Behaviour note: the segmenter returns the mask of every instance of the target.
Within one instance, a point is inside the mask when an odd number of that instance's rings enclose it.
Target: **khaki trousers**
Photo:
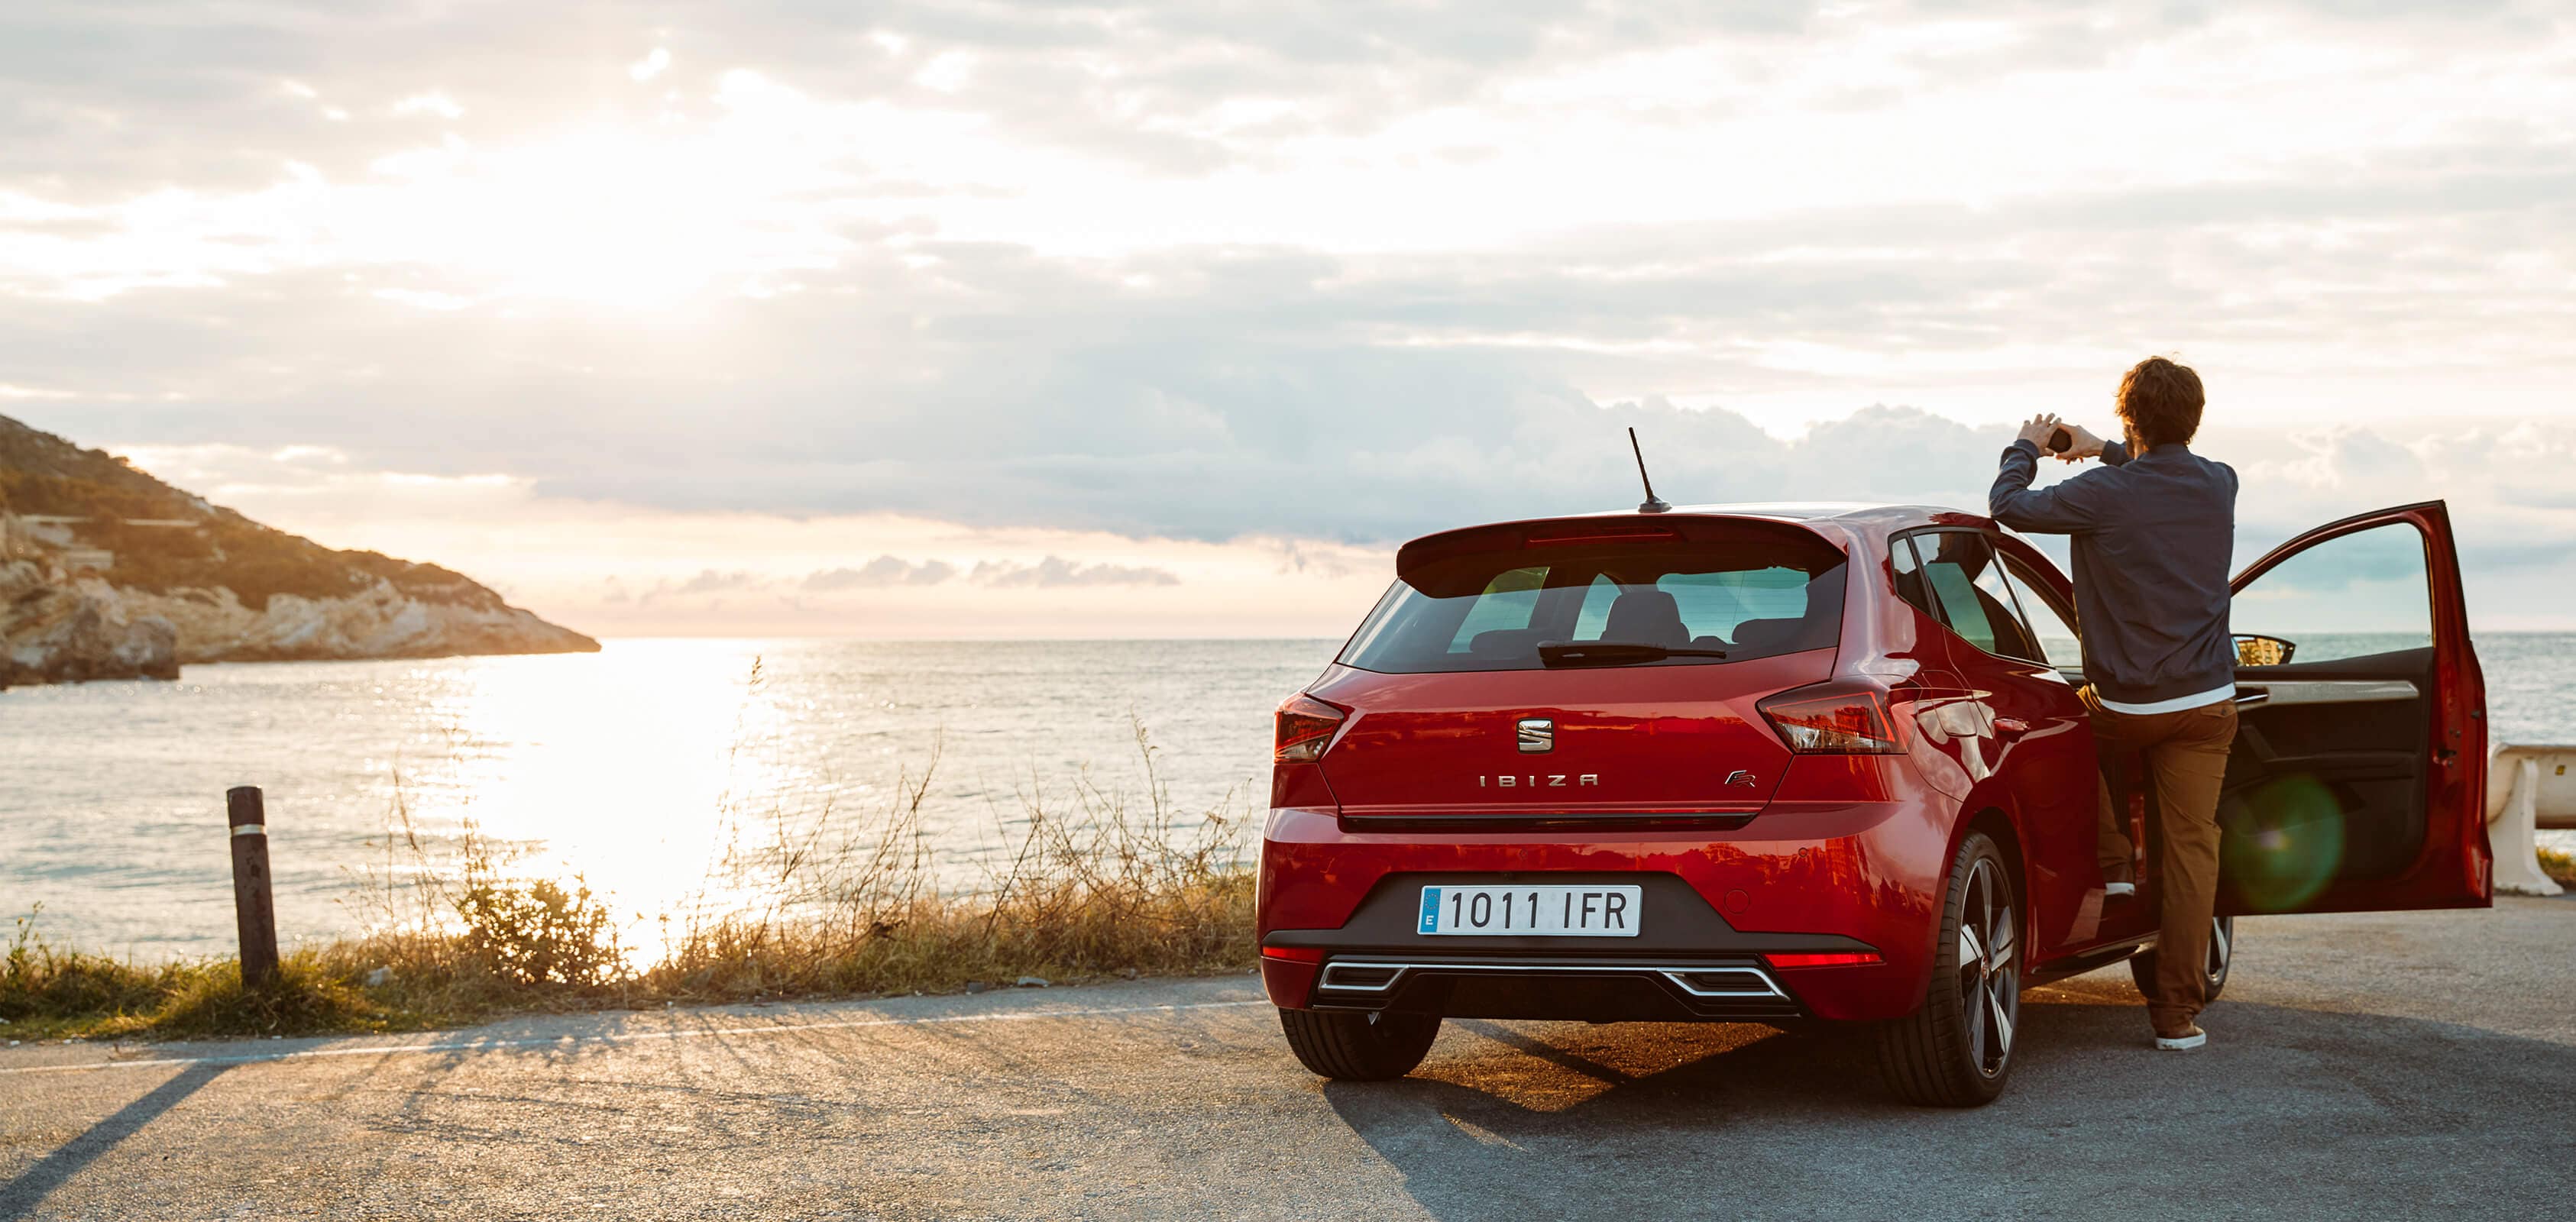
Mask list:
[[[2159,824],[2160,846],[2156,889],[2161,900],[2155,987],[2148,1001],[2151,1021],[2159,1035],[2185,1032],[2206,1003],[2205,966],[2212,929],[2218,876],[2219,832],[2216,817],[2222,784],[2237,725],[2235,704],[2228,700],[2170,713],[2135,716],[2106,709],[2089,685],[2080,691],[2102,754],[2134,749],[2142,754]],[[2098,856],[2106,881],[2129,880],[2134,852],[2106,782],[2100,782]]]

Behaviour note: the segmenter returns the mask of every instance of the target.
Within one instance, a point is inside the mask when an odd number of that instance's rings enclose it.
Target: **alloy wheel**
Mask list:
[[[2228,974],[2232,949],[2233,917],[2221,916],[2214,918],[2204,969],[2210,993],[2214,995],[2218,986],[2222,985]]]
[[[2204,1004],[2218,1001],[2229,978],[2235,946],[2234,920],[2232,916],[2217,916],[2212,919],[2203,964]],[[2152,944],[2129,958],[2129,967],[2138,992],[2151,999],[2157,994],[2158,948]]]
[[[1980,859],[1972,866],[1963,898],[1959,926],[1958,982],[1971,1059],[1981,1074],[1991,1078],[2001,1072],[2009,1058],[2018,1014],[2018,975],[2015,957],[2017,941],[2009,882],[1991,859]]]

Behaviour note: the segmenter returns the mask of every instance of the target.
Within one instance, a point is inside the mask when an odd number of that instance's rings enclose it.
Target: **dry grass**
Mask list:
[[[1142,726],[1136,736],[1145,778],[1141,807],[1082,774],[1061,810],[1038,784],[1021,793],[1025,822],[1005,863],[984,869],[978,886],[942,889],[937,880],[956,875],[921,828],[937,753],[878,809],[738,818],[704,894],[734,898],[655,917],[662,954],[641,962],[609,909],[581,880],[527,876],[512,853],[471,824],[444,842],[423,837],[398,799],[376,865],[359,873],[351,900],[368,932],[293,955],[273,988],[246,991],[230,958],[148,966],[47,947],[24,918],[0,976],[0,1014],[8,1036],[288,1034],[451,1026],[514,1011],[951,991],[1034,976],[1058,983],[1113,976],[1237,973],[1253,965],[1253,878],[1242,857],[1248,823],[1227,804],[1189,818],[1173,810]]]
[[[238,963],[229,959],[147,965],[48,946],[36,933],[33,913],[19,919],[6,956],[0,959],[0,1014],[9,1040],[138,1034],[172,1037],[287,1034],[314,1031],[378,1030],[422,1024],[427,1019],[365,995],[326,952],[300,951],[283,959],[279,979],[266,989],[243,988]]]
[[[1085,776],[1073,786],[1073,811],[1053,812],[1035,789],[1023,796],[1028,823],[1008,864],[969,895],[942,894],[932,885],[934,858],[918,822],[931,774],[908,779],[879,820],[850,834],[835,830],[828,815],[796,827],[742,864],[772,874],[760,891],[775,898],[765,907],[691,921],[674,940],[670,954],[638,978],[659,997],[706,1001],[755,996],[939,991],[1033,975],[1054,981],[1120,974],[1195,974],[1243,970],[1253,962],[1252,877],[1241,861],[1242,822],[1215,810],[1182,827],[1153,771],[1153,748],[1138,729],[1150,806],[1140,817]]]
[[[2564,886],[2576,887],[2576,855],[2543,847],[2537,850],[2540,868],[2550,877]]]

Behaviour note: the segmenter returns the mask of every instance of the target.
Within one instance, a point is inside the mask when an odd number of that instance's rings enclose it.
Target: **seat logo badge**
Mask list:
[[[1755,788],[1757,784],[1756,777],[1750,771],[1740,769],[1732,772],[1725,780],[1725,786],[1731,788]]]
[[[1523,753],[1545,753],[1553,750],[1555,730],[1552,719],[1544,718],[1524,718],[1516,722],[1518,750]]]

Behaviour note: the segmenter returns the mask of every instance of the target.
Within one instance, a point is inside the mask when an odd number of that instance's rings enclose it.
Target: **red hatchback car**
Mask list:
[[[2083,706],[2071,585],[2044,555],[1983,517],[1927,507],[1754,504],[1512,522],[1432,534],[1400,549],[1397,581],[1323,674],[1278,709],[1272,806],[1261,849],[1258,919],[1263,979],[1295,1054],[1314,1072],[1343,1080],[1399,1077],[1421,1063],[1444,1017],[1851,1024],[1873,1029],[1885,1079],[1903,1099],[1954,1106],[1991,1101],[2011,1073],[2021,988],[2127,959],[2148,979],[2156,929],[2156,851],[2134,761],[2099,762]],[[2241,732],[2225,785],[2220,923],[2208,963],[2213,990],[2226,979],[2234,914],[2487,906],[2492,891],[2483,817],[2485,711],[2446,511],[2438,502],[2382,510],[2318,528],[2273,551],[2235,578]],[[2108,897],[2103,872],[2126,857],[2138,894]]]

